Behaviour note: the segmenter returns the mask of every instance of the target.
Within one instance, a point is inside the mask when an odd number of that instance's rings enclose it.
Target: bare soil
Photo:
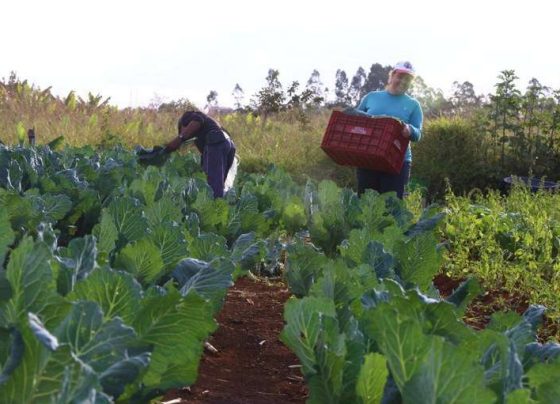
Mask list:
[[[483,287],[486,291],[480,296],[474,299],[467,309],[463,319],[465,323],[477,330],[484,329],[490,321],[492,314],[498,311],[514,311],[519,314],[523,314],[529,306],[527,298],[521,294],[511,293],[502,289],[487,289]],[[454,279],[442,274],[438,274],[434,279],[434,284],[440,292],[443,298],[449,296],[453,291],[465,279]],[[560,331],[559,324],[550,320],[545,316],[543,324],[539,330],[537,335],[539,342],[544,343],[552,337],[556,337],[560,336]]]
[[[162,401],[181,399],[173,402],[198,403],[259,404],[304,403],[307,398],[307,389],[298,367],[299,362],[297,358],[278,338],[283,328],[283,307],[290,294],[285,284],[241,278],[229,289],[224,306],[218,317],[219,328],[209,341],[218,351],[217,353],[206,352],[201,361],[198,380],[192,387],[168,392]]]
[[[283,283],[242,278],[238,280],[234,286],[229,289],[224,306],[217,320],[220,327],[208,342],[218,350],[217,354],[206,351],[201,361],[197,383],[193,386],[168,392],[162,401],[176,403],[245,404],[259,404],[304,403],[308,396],[308,391],[298,365],[298,358],[278,339],[283,327],[283,312],[284,304],[291,294]],[[497,289],[487,291],[472,302],[467,310],[463,321],[475,329],[483,329],[489,323],[492,313],[506,309],[522,314],[528,308],[528,301],[522,296]],[[443,297],[449,296],[462,280],[448,277],[444,275],[437,275],[433,280]],[[552,336],[560,335],[559,325],[546,319],[538,335],[540,342],[544,342]]]

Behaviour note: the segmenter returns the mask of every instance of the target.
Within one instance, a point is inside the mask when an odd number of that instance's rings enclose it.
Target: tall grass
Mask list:
[[[64,136],[64,143],[73,146],[89,145],[105,147],[121,144],[127,147],[138,145],[149,147],[170,141],[176,134],[176,121],[185,110],[178,108],[135,108],[119,109],[92,95],[83,100],[71,93],[65,99],[51,95],[50,89],[43,90],[29,85],[26,81],[13,80],[8,83],[0,82],[0,140],[6,144],[18,143],[18,134],[25,135],[27,129],[35,128],[37,144],[47,143],[60,136]],[[289,111],[272,116],[265,122],[251,114],[237,113],[215,117],[231,134],[236,145],[243,169],[250,172],[265,171],[273,164],[284,169],[301,182],[308,177],[316,179],[331,179],[342,185],[353,185],[354,178],[353,169],[338,166],[331,161],[319,147],[328,119],[328,112],[315,112],[302,115],[301,111]]]
[[[177,117],[171,113],[159,113],[153,109],[119,109],[102,102],[96,97],[90,96],[88,100],[82,100],[71,93],[64,99],[52,96],[49,89],[43,91],[20,81],[9,84],[0,83],[0,140],[7,144],[17,143],[18,128],[35,128],[38,143],[46,143],[60,136],[64,136],[65,142],[71,146],[89,145],[108,145],[118,143],[132,145],[141,143],[150,146],[161,142],[173,136]]]
[[[222,124],[232,135],[238,149],[241,160],[241,167],[246,171],[266,171],[269,166],[273,164],[286,170],[297,180],[301,181],[308,177],[319,179],[331,179],[340,184],[348,186],[353,184],[354,174],[351,168],[338,166],[331,161],[319,147],[329,118],[328,112],[310,114],[303,123],[298,113],[292,111],[281,113],[264,122],[258,117],[248,114],[229,114],[220,119]]]

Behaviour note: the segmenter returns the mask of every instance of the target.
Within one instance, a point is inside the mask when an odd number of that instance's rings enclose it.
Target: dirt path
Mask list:
[[[299,364],[297,358],[278,339],[283,326],[283,305],[290,295],[284,284],[267,285],[263,282],[242,278],[229,290],[225,304],[218,318],[219,328],[209,341],[219,352],[214,354],[207,352],[201,361],[198,382],[189,389],[168,392],[163,401],[178,399],[175,403],[200,403],[257,404],[304,403],[307,396],[307,391],[299,368],[290,366]]]
[[[307,397],[307,390],[300,371],[297,367],[298,360],[278,339],[283,326],[283,305],[290,295],[284,284],[279,283],[270,285],[264,282],[245,278],[237,280],[236,285],[229,289],[225,304],[218,317],[219,328],[209,341],[219,353],[206,352],[201,361],[198,382],[190,388],[172,391],[165,395],[163,401],[170,401],[174,404],[183,403],[242,404],[259,404],[304,403]],[[497,309],[496,304],[507,302],[509,308],[521,313],[527,308],[527,303],[518,297],[495,291],[486,294],[472,301],[464,320],[475,329],[485,328],[491,314]],[[460,282],[440,275],[433,280],[443,296],[449,295]],[[558,329],[546,323],[539,336],[542,342],[547,335],[558,333]]]

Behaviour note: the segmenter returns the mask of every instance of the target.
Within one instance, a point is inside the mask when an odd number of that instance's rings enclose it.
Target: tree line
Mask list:
[[[232,92],[235,111],[250,112],[265,116],[282,111],[295,109],[315,111],[322,108],[347,107],[357,105],[363,96],[372,91],[385,89],[392,66],[373,63],[367,72],[361,65],[351,77],[343,68],[336,71],[333,88],[325,87],[318,69],[313,71],[303,87],[299,81],[293,81],[287,85],[283,85],[280,80],[280,72],[276,69],[269,69],[265,81],[265,85],[261,88],[247,101],[247,97],[241,85],[237,82]],[[417,76],[410,90],[410,94],[418,99],[422,104],[426,114],[432,116],[447,115],[453,112],[463,112],[482,105],[488,97],[476,93],[474,87],[469,81],[453,83],[453,93],[451,97],[446,97],[441,90],[432,88],[426,84],[422,77]],[[219,107],[217,91],[211,90],[206,98],[206,109]],[[164,103],[164,108],[169,106]]]
[[[417,76],[408,93],[419,100],[427,117],[452,116],[471,116],[481,109],[487,110],[496,127],[501,124],[502,135],[508,130],[515,129],[510,121],[515,121],[523,126],[538,124],[538,120],[547,121],[554,136],[558,119],[558,105],[560,98],[560,90],[555,90],[540,83],[536,78],[531,78],[524,92],[518,88],[516,82],[518,78],[513,70],[503,70],[498,74],[494,92],[486,95],[477,93],[471,81],[453,82],[451,95],[446,97],[440,89],[435,89],[426,84],[421,76]],[[371,91],[385,89],[392,66],[373,63],[368,72],[361,66],[351,78],[342,68],[336,71],[333,90],[325,86],[318,70],[314,70],[303,87],[298,80],[286,86],[281,83],[279,69],[269,69],[263,86],[246,102],[246,94],[238,82],[231,93],[235,101],[234,110],[254,113],[265,116],[285,110],[301,109],[313,112],[323,108],[345,107],[356,106],[364,95]],[[218,107],[218,93],[213,89],[207,96],[207,107]],[[546,119],[542,115],[549,115]]]
[[[440,90],[429,87],[421,77],[416,77],[409,91],[421,103],[426,119],[447,118],[460,118],[468,121],[477,133],[483,134],[492,146],[486,149],[488,159],[494,161],[502,172],[532,172],[536,174],[552,176],[559,169],[558,160],[560,153],[560,90],[543,85],[538,79],[532,78],[523,89],[518,86],[519,79],[514,70],[504,70],[499,73],[492,94],[478,94],[470,81],[454,82],[451,94],[447,96]],[[264,86],[245,103],[245,95],[240,85],[236,84],[232,94],[235,100],[235,110],[261,116],[265,122],[270,115],[284,111],[295,111],[304,123],[311,113],[337,108],[356,106],[364,95],[371,91],[380,90],[386,86],[391,68],[374,62],[368,72],[360,66],[352,78],[342,69],[337,70],[332,91],[323,84],[320,73],[315,69],[303,87],[296,80],[284,87],[279,79],[280,73],[275,69],[269,69]],[[212,90],[207,100],[209,106],[216,106],[218,93]]]
[[[267,116],[273,113],[293,109],[307,109],[316,110],[322,107],[344,107],[357,104],[362,97],[370,91],[378,90],[385,87],[391,67],[376,63],[371,66],[369,74],[360,66],[352,78],[342,69],[337,69],[333,91],[324,85],[319,71],[315,69],[303,87],[299,81],[293,81],[286,86],[281,83],[279,69],[269,69],[265,81],[265,85],[260,89],[246,102],[246,94],[238,82],[231,93],[235,101],[234,106],[236,111],[252,112]],[[212,89],[206,99],[206,108],[218,107],[218,93]]]

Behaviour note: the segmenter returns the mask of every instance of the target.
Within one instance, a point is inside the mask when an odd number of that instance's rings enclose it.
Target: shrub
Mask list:
[[[484,136],[476,131],[472,123],[464,119],[458,118],[439,118],[426,123],[421,141],[413,145],[413,175],[426,184],[430,199],[437,199],[444,195],[446,188],[446,179],[448,179],[453,191],[460,194],[466,193],[474,188],[484,188],[496,185],[499,175],[492,167],[487,156],[488,145]]]

